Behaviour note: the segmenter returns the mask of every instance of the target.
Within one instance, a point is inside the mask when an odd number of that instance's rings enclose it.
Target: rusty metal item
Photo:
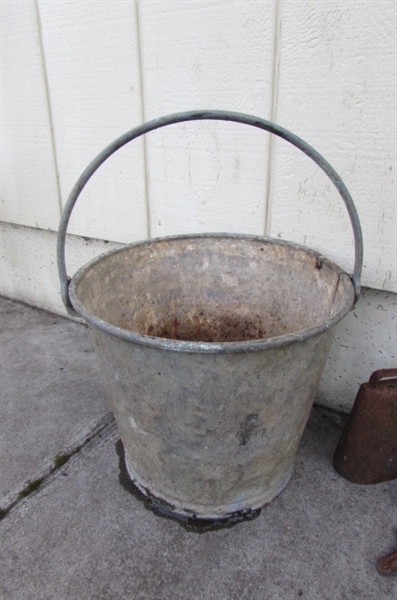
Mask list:
[[[93,333],[106,387],[124,447],[127,473],[146,497],[154,497],[180,518],[207,519],[229,518],[258,509],[272,500],[286,485],[292,473],[295,456],[321,376],[336,325],[350,310],[359,296],[362,259],[362,234],[356,210],[346,187],[331,166],[315,150],[293,134],[269,122],[248,115],[218,111],[193,111],[160,118],[131,130],[108,146],[87,168],[74,187],[64,211],[58,236],[58,261],[63,299],[70,312],[84,318]],[[313,250],[287,242],[263,237],[232,234],[206,234],[168,237],[127,245],[96,258],[78,272],[69,285],[65,262],[66,229],[74,204],[90,177],[118,148],[148,132],[171,124],[204,119],[234,121],[272,132],[302,150],[326,173],[341,195],[351,219],[355,243],[355,266],[351,276]]]
[[[334,467],[338,473],[353,483],[362,484],[375,484],[397,478],[397,369],[382,369],[374,372],[371,376],[369,382],[361,385],[347,423],[334,453]]]
[[[201,234],[153,240],[129,245],[101,256],[82,268],[73,278],[69,291],[74,309],[91,325],[104,383],[124,446],[127,472],[142,493],[165,503],[181,518],[219,519],[264,506],[282,491],[290,478],[298,445],[305,427],[333,337],[334,325],[353,307],[354,290],[349,277],[323,257],[321,270],[317,266],[318,254],[290,243],[249,236],[226,234]]]
[[[377,566],[379,572],[383,575],[392,575],[397,569],[397,549],[391,553],[379,559]]]

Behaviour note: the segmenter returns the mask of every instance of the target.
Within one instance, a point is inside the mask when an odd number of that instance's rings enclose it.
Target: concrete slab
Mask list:
[[[319,600],[379,600],[397,597],[397,577],[381,577],[376,570],[376,558],[395,547],[395,526],[397,519],[397,481],[372,486],[358,486],[349,483],[332,470],[331,459],[345,417],[315,407],[301,444],[293,477],[284,492],[253,521],[241,523],[232,528],[203,534],[188,533],[177,523],[154,515],[119,485],[118,458],[114,447],[119,435],[112,424],[100,437],[96,436],[82,451],[46,480],[44,487],[18,503],[1,522],[0,596],[9,600],[29,598],[44,600],[79,600],[83,598],[99,600],[290,600],[294,599]]]
[[[35,480],[46,475],[53,466],[54,458],[60,453],[69,452],[82,443],[111,418],[110,409],[101,382],[92,343],[87,327],[66,319],[0,297],[1,343],[1,395],[0,412],[1,432],[0,443],[2,458],[0,485],[0,507],[4,509],[13,502],[29,480]]]

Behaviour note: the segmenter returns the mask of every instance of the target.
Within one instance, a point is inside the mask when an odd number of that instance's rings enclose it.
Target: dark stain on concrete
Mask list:
[[[174,506],[155,496],[147,489],[142,492],[134,483],[131,479],[126,468],[124,448],[121,439],[115,445],[119,460],[119,482],[123,488],[131,494],[142,503],[146,509],[151,511],[157,516],[170,519],[175,521],[185,529],[188,533],[204,533],[232,527],[237,524],[243,521],[249,521],[259,516],[261,509],[254,510],[248,509],[236,512],[231,514],[226,517],[217,519],[202,519],[197,517],[193,512],[191,516],[182,515],[177,512]]]

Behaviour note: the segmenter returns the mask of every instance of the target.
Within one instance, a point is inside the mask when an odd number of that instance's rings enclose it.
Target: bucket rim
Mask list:
[[[192,233],[158,237],[122,245],[121,247],[109,250],[84,264],[72,277],[69,287],[70,300],[75,311],[87,324],[108,334],[132,343],[171,351],[194,353],[221,353],[252,352],[280,347],[301,342],[330,330],[337,325],[351,309],[354,304],[354,287],[350,276],[342,268],[319,252],[297,243],[270,237],[247,234],[227,233]],[[317,325],[291,333],[253,340],[226,342],[209,342],[178,340],[142,334],[121,328],[95,316],[78,298],[77,287],[87,271],[103,260],[112,255],[121,253],[134,247],[147,246],[166,241],[175,241],[185,239],[201,239],[204,238],[223,238],[256,241],[289,247],[304,251],[314,258],[319,258],[337,273],[340,278],[345,277],[349,282],[350,293],[346,293],[342,304],[338,311],[329,318]]]

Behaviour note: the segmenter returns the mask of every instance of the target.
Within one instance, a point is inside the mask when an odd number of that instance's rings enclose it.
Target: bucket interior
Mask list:
[[[319,325],[339,312],[343,316],[353,304],[353,288],[348,276],[340,277],[341,269],[311,250],[284,242],[253,237],[215,236],[208,235],[162,239],[128,246],[119,251],[106,254],[82,269],[75,279],[71,296],[75,309],[86,317],[87,313],[120,328],[145,335],[178,340],[209,342],[231,342],[263,339],[302,331]]]

